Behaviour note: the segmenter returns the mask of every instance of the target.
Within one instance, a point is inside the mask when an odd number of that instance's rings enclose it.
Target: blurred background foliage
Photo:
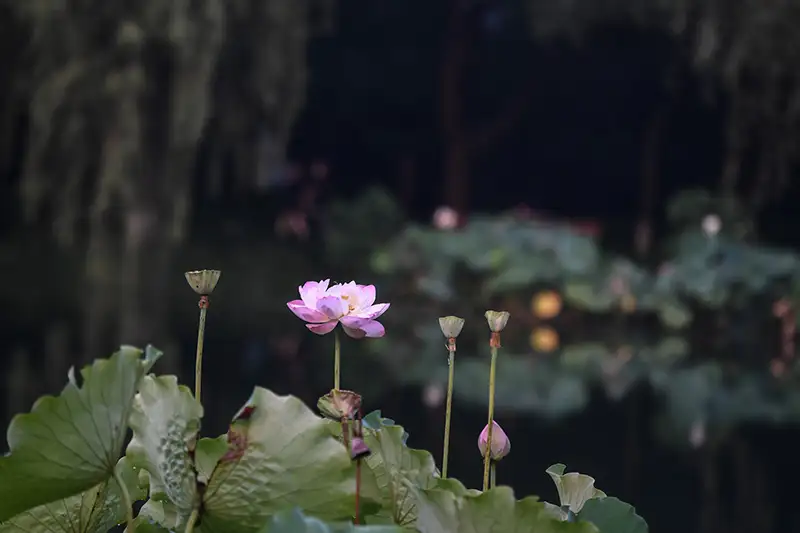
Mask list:
[[[311,336],[284,306],[308,278],[376,283],[380,300],[392,302],[382,341],[345,343],[343,382],[407,428],[413,445],[439,452],[447,352],[436,318],[453,313],[468,319],[458,344],[452,468],[469,486],[479,482],[479,461],[474,444],[484,422],[488,333],[482,314],[488,306],[512,312],[499,363],[498,414],[514,443],[500,478],[520,491],[554,498],[540,471],[558,460],[603,480],[602,487],[636,505],[656,532],[745,533],[800,529],[791,467],[800,441],[795,309],[800,302],[797,171],[800,142],[800,2],[745,0],[445,0],[212,0],[118,3],[95,0],[0,0],[0,335],[6,355],[0,361],[0,419],[28,409],[36,396],[60,389],[69,366],[107,355],[118,343],[155,344],[168,353],[158,367],[189,382],[198,310],[181,272],[201,268],[221,268],[222,280],[212,299],[207,340],[208,398],[203,433],[220,433],[256,383],[311,402],[330,387],[330,338]]]
[[[667,207],[677,233],[654,269],[605,251],[595,238],[579,234],[567,225],[524,220],[512,215],[472,218],[463,228],[450,230],[418,225],[407,227],[382,247],[388,236],[387,228],[375,228],[375,242],[370,263],[394,309],[386,319],[398,335],[389,342],[370,343],[367,348],[382,356],[398,381],[441,389],[447,383],[437,316],[456,313],[469,318],[460,339],[456,394],[466,401],[486,404],[485,382],[488,371],[488,332],[482,313],[487,307],[511,311],[514,325],[504,332],[503,360],[499,368],[498,409],[561,417],[584,408],[590,397],[589,389],[598,386],[616,401],[643,380],[665,398],[664,416],[672,429],[660,432],[665,436],[684,435],[677,443],[689,445],[691,429],[696,423],[722,431],[741,422],[797,423],[800,415],[800,370],[792,353],[753,354],[762,343],[751,340],[777,334],[773,307],[799,283],[800,255],[748,243],[739,230],[748,222],[735,219],[736,209],[699,191],[681,194]],[[378,213],[394,213],[380,192],[371,192],[349,205],[352,220],[374,220]],[[694,338],[716,327],[717,346],[692,346]],[[720,218],[719,228],[703,228],[703,214]],[[362,243],[371,240],[371,230],[361,226]],[[345,247],[349,255],[366,259],[367,254]],[[333,258],[338,256],[334,240],[327,242]]]

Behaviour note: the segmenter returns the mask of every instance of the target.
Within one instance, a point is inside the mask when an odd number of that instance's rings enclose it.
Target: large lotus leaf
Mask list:
[[[563,289],[564,297],[566,301],[580,309],[593,312],[600,312],[609,310],[617,299],[608,291],[600,290],[595,282],[591,280],[582,278],[569,278],[564,284]]]
[[[197,477],[190,451],[194,449],[204,408],[194,399],[188,387],[179,385],[175,376],[148,376],[143,377],[139,392],[136,397],[130,419],[133,435],[126,452],[133,462],[148,472],[151,498],[159,499],[164,496],[174,505],[182,521],[186,520],[199,502],[197,491]]]
[[[537,270],[529,261],[527,265],[515,264],[509,265],[487,281],[485,288],[490,294],[495,293],[509,292],[526,288],[536,282],[539,277],[541,270]]]
[[[601,343],[578,343],[565,346],[561,349],[560,360],[561,364],[564,370],[572,371],[583,374],[594,375],[602,366],[602,362],[610,357],[613,357],[608,347]]]
[[[688,341],[682,337],[664,337],[656,346],[642,348],[638,353],[638,358],[650,365],[657,366],[669,367],[684,359],[689,355],[690,347]]]
[[[17,415],[8,427],[7,437],[10,454],[0,458],[0,520],[6,520],[23,511],[86,491],[110,479],[121,454],[134,397],[141,379],[162,353],[148,346],[143,360],[141,350],[125,346],[110,358],[98,360],[80,372],[84,382],[79,386],[74,371],[70,371],[69,381],[59,397],[46,396],[39,399],[28,414]]]
[[[0,524],[0,533],[40,532],[57,533],[107,533],[110,528],[124,521],[127,515],[126,504],[118,483],[123,483],[132,501],[146,497],[146,491],[138,485],[138,477],[131,464],[124,457],[116,467],[117,475],[84,492],[27,510]]]
[[[280,396],[257,386],[248,402],[235,417],[228,433],[228,451],[214,469],[203,498],[204,513],[201,517],[200,528],[204,533],[233,531],[240,533],[258,531],[270,516],[289,507],[299,506],[312,515],[327,520],[340,520],[352,517],[355,494],[355,468],[342,444],[331,436],[329,425],[294,396]]]
[[[410,448],[405,445],[406,431],[399,425],[383,425],[378,431],[369,430],[364,433],[364,438],[372,453],[364,462],[367,468],[362,473],[365,490],[369,491],[371,486],[377,488],[379,500],[383,502],[382,510],[375,516],[367,518],[372,523],[393,523],[404,526],[412,525],[417,515],[416,495],[410,490],[411,486],[425,488],[433,487],[439,475],[433,458],[429,452]]]
[[[600,259],[600,252],[595,241],[593,239],[575,234],[572,230],[566,229],[562,229],[553,249],[556,255],[565,275],[586,275],[596,271],[599,267]]]
[[[666,298],[657,303],[658,314],[661,321],[666,327],[673,329],[681,329],[689,325],[693,317],[691,309],[677,298]]]
[[[551,477],[556,485],[558,491],[561,507],[567,507],[574,513],[579,513],[587,501],[593,498],[605,498],[606,496],[604,492],[594,487],[595,479],[587,475],[573,472],[565,473],[566,466],[562,464],[553,464],[546,471]]]
[[[362,422],[364,428],[376,431],[384,427],[397,425],[393,419],[383,417],[381,410],[374,410],[363,417]],[[406,444],[409,434],[404,431],[402,443]]]
[[[648,533],[649,529],[647,524],[643,518],[637,514],[634,507],[614,497],[589,499],[577,515],[579,519],[591,522],[603,533]]]
[[[140,515],[134,521],[134,525],[135,533],[173,533],[173,531],[165,528],[159,524],[147,518]],[[131,533],[127,527],[123,533]]]
[[[318,519],[304,516],[300,509],[294,509],[282,512],[273,516],[258,533],[401,533],[405,530],[399,527],[388,525],[374,525],[364,526],[348,523],[328,524]]]
[[[227,437],[224,435],[214,438],[201,438],[197,443],[195,451],[195,465],[197,472],[197,478],[200,483],[207,484],[211,477],[220,459],[224,456],[228,449]]]
[[[176,531],[180,529],[185,519],[181,517],[179,512],[175,505],[165,499],[155,499],[151,498],[146,501],[140,510],[136,520],[137,524],[142,522],[150,524],[154,527],[163,528],[172,531]]]
[[[597,527],[586,521],[568,522],[558,520],[546,509],[545,505],[534,497],[529,497],[516,502],[512,489],[502,486],[477,495],[458,495],[446,490],[437,489],[429,490],[419,490],[418,502],[419,514],[416,524],[419,533],[484,533],[492,531],[522,533],[598,533]]]

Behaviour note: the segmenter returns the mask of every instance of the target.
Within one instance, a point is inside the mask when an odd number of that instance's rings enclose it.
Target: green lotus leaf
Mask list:
[[[537,272],[528,265],[512,265],[507,268],[502,270],[497,274],[489,279],[486,283],[485,289],[491,294],[504,292],[518,290],[531,286],[537,279]]]
[[[594,498],[605,498],[606,496],[604,492],[594,487],[595,479],[587,475],[573,472],[565,473],[566,466],[562,464],[553,464],[546,471],[551,477],[556,485],[560,501],[562,507],[567,506],[574,513],[578,514],[588,500]]]
[[[375,430],[378,430],[383,427],[396,425],[393,419],[382,417],[381,410],[374,410],[363,417],[362,423],[364,428]],[[404,433],[402,441],[405,444],[409,435],[405,431]]]
[[[692,311],[684,304],[676,300],[666,300],[660,305],[658,313],[663,324],[669,328],[676,329],[681,329],[687,326],[692,321]]]
[[[432,488],[451,492],[457,496],[464,496],[468,495],[475,496],[480,495],[482,492],[476,489],[468,489],[458,480],[454,478],[437,478]]]
[[[130,418],[130,425],[134,432],[125,455],[149,474],[150,497],[160,499],[162,495],[174,504],[182,524],[199,502],[197,490],[197,477],[190,452],[194,448],[203,412],[202,406],[195,400],[187,387],[178,384],[176,377],[170,375],[157,377],[150,375],[143,377]]]
[[[259,533],[402,533],[403,529],[396,526],[379,525],[359,526],[350,523],[328,524],[318,519],[304,516],[300,510],[296,508],[288,511],[284,511],[273,516]]]
[[[70,370],[69,382],[58,397],[46,396],[39,399],[28,414],[17,415],[9,425],[7,437],[10,454],[0,458],[0,521],[6,520],[26,510],[84,492],[103,483],[111,477],[122,452],[133,402],[140,380],[162,354],[148,345],[143,360],[141,350],[132,347],[124,346],[108,359],[100,359],[80,372],[83,383],[79,385],[73,370]]]
[[[144,517],[139,516],[134,521],[135,533],[172,533],[172,531],[163,527],[157,523],[150,520]],[[130,533],[128,529],[126,528],[123,533]]]
[[[124,521],[127,515],[126,504],[118,483],[123,483],[132,500],[140,499],[146,497],[146,492],[138,485],[138,477],[130,463],[124,457],[117,466],[117,476],[107,480],[84,492],[29,509],[0,524],[0,533],[40,532],[57,533],[107,533],[110,528]]]
[[[438,489],[428,490],[419,490],[418,501],[419,515],[416,522],[416,527],[419,533],[485,533],[490,531],[524,533],[598,533],[598,529],[592,524],[584,521],[572,522],[561,521],[554,517],[536,497],[530,497],[517,501],[510,487],[501,486],[477,495],[466,495],[460,496],[450,491]]]
[[[545,511],[555,518],[561,521],[565,521],[569,520],[570,516],[569,510],[564,510],[559,506],[552,504],[548,502],[543,502],[545,507]]]
[[[258,531],[269,517],[286,508],[299,506],[312,515],[325,520],[349,519],[353,513],[355,493],[355,467],[341,443],[331,436],[329,425],[294,396],[280,396],[257,386],[248,402],[235,417],[228,433],[228,449],[214,470],[203,497],[204,514],[200,518],[200,530],[205,533],[233,531],[243,533]]]
[[[373,490],[377,490],[377,496],[383,504],[383,508],[374,516],[367,517],[370,523],[392,523],[403,526],[412,526],[417,516],[417,505],[415,495],[410,487],[433,488],[439,475],[432,455],[427,451],[409,448],[405,444],[406,431],[399,425],[386,425],[377,431],[365,431],[364,439],[372,453],[364,461],[367,467],[362,473],[362,490],[366,496],[373,496]]]
[[[211,477],[218,463],[228,450],[227,436],[223,435],[215,438],[203,438],[198,441],[195,452],[195,464],[197,471],[197,478],[199,482],[207,484]]]
[[[572,305],[591,312],[597,312],[606,311],[611,308],[614,303],[615,299],[608,291],[599,290],[593,282],[579,278],[567,280],[563,287],[563,292],[565,300]]]
[[[578,515],[579,519],[591,522],[603,533],[648,533],[649,529],[647,524],[643,518],[637,514],[634,507],[613,497],[591,499],[587,501]]]
[[[163,493],[158,496],[159,499],[152,498],[146,501],[140,510],[135,522],[136,524],[143,523],[151,524],[153,527],[162,528],[166,530],[175,531],[179,530],[186,518],[182,518],[177,508],[173,503],[166,499]],[[137,526],[137,533],[140,531]]]

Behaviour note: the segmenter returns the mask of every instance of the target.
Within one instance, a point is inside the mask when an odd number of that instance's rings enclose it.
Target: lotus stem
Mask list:
[[[495,461],[491,461],[490,470],[490,488],[495,488],[496,484],[496,466],[497,462]]]
[[[334,390],[340,390],[340,355],[341,349],[339,332],[337,328],[334,332]]]
[[[348,419],[346,417],[342,417],[341,421],[341,425],[343,441],[345,447],[349,456],[351,452],[350,439],[350,428]]]
[[[192,533],[197,520],[199,517],[199,508],[195,507],[192,511],[186,524],[185,533]]]
[[[360,524],[360,501],[361,479],[361,475],[362,457],[359,457],[356,462],[356,477],[355,508],[354,522],[356,525]],[[363,440],[363,415],[360,406],[359,408],[357,421],[354,421],[354,429],[356,436]]]
[[[363,459],[359,458],[356,463],[356,482],[355,505],[355,518],[354,522],[357,526],[360,522],[360,500],[361,478],[361,468],[362,460]]]
[[[442,478],[446,479],[448,471],[449,447],[452,403],[452,399],[454,380],[454,365],[456,348],[455,337],[448,339],[448,364],[449,368],[448,377],[448,385],[446,403],[446,412],[444,434],[442,474]]]
[[[200,309],[198,329],[197,347],[195,369],[195,398],[199,403],[201,400],[202,364],[204,337],[207,312],[209,304],[208,296],[203,295],[200,299],[198,305]]]
[[[120,473],[117,469],[114,469],[114,478],[120,489],[123,502],[126,508],[126,529],[128,533],[134,533],[135,529],[133,510],[133,502],[126,485]]]
[[[491,459],[493,437],[492,437],[494,410],[495,387],[496,373],[496,364],[498,353],[498,348],[499,342],[491,342],[491,362],[490,367],[489,390],[488,423],[487,440],[487,444],[485,452],[484,461],[483,491],[487,491],[489,484],[490,468],[492,460]],[[499,334],[493,332],[493,338],[496,334],[499,338]]]

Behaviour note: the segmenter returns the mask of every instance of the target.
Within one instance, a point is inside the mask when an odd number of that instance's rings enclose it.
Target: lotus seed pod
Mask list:
[[[510,313],[503,311],[498,311],[488,310],[485,314],[490,330],[495,333],[498,333],[504,330],[510,317]]]
[[[185,273],[186,280],[194,291],[198,294],[203,296],[207,296],[211,294],[215,288],[221,275],[221,271],[217,270],[199,270],[197,271],[190,271]]]
[[[325,417],[338,421],[344,418],[348,419],[352,419],[361,407],[362,401],[362,397],[358,394],[352,391],[344,390],[333,390],[318,399],[317,407]]]
[[[453,316],[439,317],[439,325],[444,336],[449,339],[458,337],[462,330],[465,322],[464,318]]]

